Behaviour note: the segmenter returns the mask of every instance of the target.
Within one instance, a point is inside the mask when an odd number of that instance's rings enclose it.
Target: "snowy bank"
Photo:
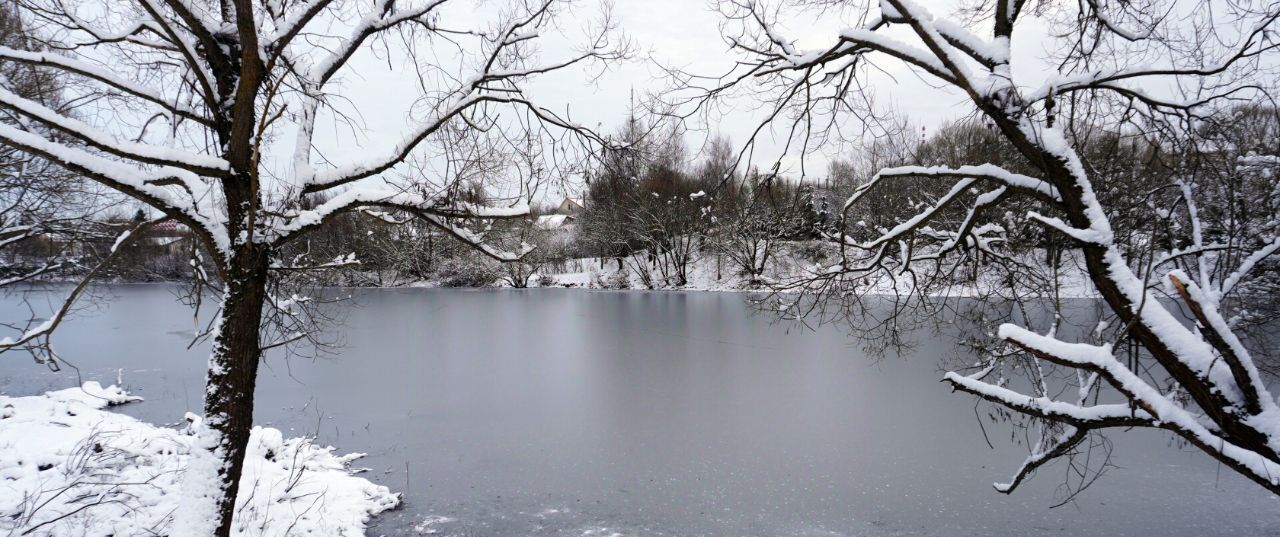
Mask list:
[[[87,381],[83,387],[50,392],[40,396],[0,397],[0,533],[16,535],[95,537],[166,534],[178,504],[184,469],[195,437],[182,431],[152,425],[104,408],[139,400],[117,387]],[[399,495],[354,475],[347,465],[362,454],[335,455],[332,448],[315,446],[306,438],[284,439],[279,430],[257,426],[252,430],[235,521],[235,534],[249,536],[317,535],[354,537],[364,535],[364,525],[372,516],[399,505]]]
[[[671,285],[649,266],[642,256],[633,256],[620,263],[615,259],[584,258],[568,260],[558,271],[551,267],[542,268],[531,280],[530,287],[557,287],[614,290],[674,290],[730,292],[764,292],[779,290],[784,293],[798,293],[804,286],[797,283],[837,270],[838,255],[828,251],[825,255],[811,243],[788,243],[777,246],[779,252],[770,258],[756,281],[744,276],[725,259],[707,254],[691,260],[686,272],[687,278],[683,285]],[[927,292],[928,296],[943,297],[1036,296],[1043,291],[1029,283],[1053,281],[1057,298],[1095,298],[1099,296],[1085,270],[1083,258],[1072,252],[1064,252],[1057,268],[1046,265],[1043,251],[1034,251],[1018,257],[1027,272],[1012,290],[1003,273],[984,273],[973,279],[933,285]],[[857,292],[869,296],[889,296],[904,292],[911,283],[910,277],[893,281],[881,271],[858,279]],[[492,287],[507,287],[507,283],[498,281]]]

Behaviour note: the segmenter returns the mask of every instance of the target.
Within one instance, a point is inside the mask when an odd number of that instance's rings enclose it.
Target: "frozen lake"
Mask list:
[[[358,304],[346,320],[342,355],[317,360],[270,357],[260,375],[256,419],[296,435],[311,434],[345,452],[366,452],[367,477],[405,494],[405,507],[378,518],[369,535],[431,534],[465,536],[988,536],[1063,535],[1131,536],[1280,535],[1280,500],[1193,451],[1172,446],[1168,436],[1150,431],[1115,436],[1114,469],[1074,503],[1054,509],[1066,465],[1050,466],[1012,497],[996,493],[989,484],[1008,477],[1025,453],[1004,427],[986,424],[995,448],[989,448],[976,422],[973,397],[951,393],[941,384],[938,359],[950,347],[928,340],[906,355],[874,362],[837,328],[801,330],[756,315],[736,294],[480,290],[357,290]],[[54,343],[85,380],[113,381],[121,368],[126,386],[147,400],[120,410],[154,423],[171,423],[200,407],[206,351],[186,348],[194,323],[167,285],[112,286],[112,301],[64,326]],[[23,395],[79,384],[72,369],[53,374],[24,355],[9,354],[0,367],[0,392]],[[8,296],[2,319],[14,319],[18,305]]]

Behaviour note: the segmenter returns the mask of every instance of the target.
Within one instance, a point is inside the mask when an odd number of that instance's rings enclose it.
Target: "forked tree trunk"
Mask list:
[[[220,315],[218,332],[214,339],[207,380],[204,422],[198,429],[198,444],[193,450],[183,493],[186,504],[177,515],[174,535],[201,537],[208,535],[230,537],[239,484],[244,466],[244,459],[253,422],[253,400],[260,355],[260,323],[266,290],[268,257],[264,251],[251,247],[240,251],[232,260]]]

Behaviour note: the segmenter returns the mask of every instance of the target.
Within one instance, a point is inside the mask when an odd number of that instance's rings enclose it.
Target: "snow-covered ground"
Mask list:
[[[79,387],[24,397],[0,397],[0,533],[18,535],[86,537],[166,535],[179,501],[179,492],[194,436],[180,430],[155,426],[106,408],[139,400],[115,385],[105,388],[92,380]],[[236,535],[248,536],[316,535],[357,537],[364,535],[365,524],[372,516],[400,505],[400,495],[355,475],[348,465],[362,454],[335,455],[332,448],[314,445],[306,438],[285,439],[279,430],[255,426],[251,436],[235,523]]]

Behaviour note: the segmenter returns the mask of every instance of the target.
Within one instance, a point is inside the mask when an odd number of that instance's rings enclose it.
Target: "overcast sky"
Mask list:
[[[596,65],[550,73],[522,86],[531,99],[546,108],[568,114],[574,121],[609,135],[626,122],[632,91],[642,99],[671,85],[658,65],[706,75],[723,74],[744,57],[730,50],[721,33],[725,21],[714,0],[612,0],[612,12],[619,31],[633,44],[632,59],[611,63],[602,74]],[[412,44],[424,62],[440,67],[424,82],[407,55],[405,43],[394,33],[369,41],[340,73],[336,87],[325,87],[335,98],[328,100],[344,117],[357,118],[354,125],[332,114],[317,121],[313,166],[359,164],[373,157],[397,153],[396,146],[432,111],[422,88],[458,88],[459,80],[475,73],[478,49],[469,46],[470,56],[461,57],[448,41],[466,37],[415,35]],[[877,69],[864,81],[875,90],[874,100],[881,109],[891,109],[932,134],[943,123],[969,113],[973,106],[957,91],[941,88],[886,55],[872,54]],[[1011,45],[1013,80],[1022,87],[1041,87],[1047,75],[1056,74],[1047,61],[1054,42],[1033,10],[1021,18]],[[840,30],[859,25],[856,15],[835,10],[809,11],[780,15],[775,29],[802,51],[830,48]],[[573,54],[569,44],[585,44],[584,27],[599,19],[604,0],[577,0],[555,15],[555,23],[538,37],[541,64],[555,63]],[[708,135],[724,135],[741,148],[762,117],[744,101],[729,101],[708,124],[694,124],[685,137],[691,161],[699,160],[702,143]],[[454,0],[445,4],[433,23],[455,29],[483,30],[494,26],[500,10],[511,0]],[[757,138],[750,163],[767,169],[780,162],[782,175],[794,179],[802,172],[798,154],[782,155],[783,136],[767,131]],[[331,20],[310,24],[308,40],[320,47],[349,34],[353,22],[369,8],[370,2],[347,2]],[[131,138],[149,116],[112,106],[113,101],[87,104],[84,117],[96,117],[103,128]],[[291,122],[281,122],[262,163],[271,176],[289,178],[295,139]],[[827,159],[850,156],[854,147],[827,145],[804,159],[806,179],[819,180],[825,176]],[[543,201],[581,193],[581,187],[557,182],[539,196]],[[88,1],[85,9],[115,14],[117,24],[128,24],[129,12],[110,9],[119,4]],[[920,1],[936,15],[949,16],[959,0]],[[899,24],[888,36],[914,42]],[[1157,65],[1168,58],[1138,57],[1131,60]],[[431,165],[430,147],[420,147],[424,164]],[[446,173],[422,173],[416,177],[452,177]],[[1183,7],[1204,7],[1195,0],[1185,0]],[[186,142],[199,146],[204,140],[198,136]],[[1143,78],[1144,91],[1157,83]],[[762,0],[772,6],[785,0]],[[989,30],[974,29],[980,36]],[[107,67],[110,59],[99,59]]]
[[[640,98],[669,84],[654,62],[699,73],[718,73],[728,69],[739,56],[729,50],[719,31],[723,18],[710,2],[683,0],[616,0],[612,10],[622,32],[632,41],[635,51],[633,59],[610,66],[600,77],[598,69],[567,71],[540,78],[526,89],[542,105],[557,111],[568,110],[579,123],[611,133],[626,120],[632,90]],[[388,151],[410,127],[407,113],[420,91],[409,69],[367,49],[343,78],[343,92],[368,128],[357,136],[322,124],[316,141],[325,155],[336,161],[355,161],[373,151]],[[877,77],[878,103],[897,107],[919,125],[932,128],[969,110],[960,96],[930,87],[928,83],[894,62],[885,61],[889,74]],[[837,13],[830,13],[782,20],[782,29],[802,48],[828,47],[839,30],[856,23]],[[580,2],[572,10],[558,15],[557,24],[564,35],[546,35],[541,56],[547,62],[567,54],[562,44],[580,38],[580,27],[598,18],[600,4],[589,0]],[[741,109],[728,112],[711,129],[741,145],[759,118],[749,110]],[[753,161],[765,168],[778,158],[780,146],[778,137],[765,135],[759,142]],[[805,168],[812,179],[825,175],[826,155],[813,155]],[[694,161],[706,132],[690,132],[685,138]],[[783,173],[800,175],[795,156],[783,160]],[[463,19],[479,15],[456,10],[443,16]],[[552,198],[565,194],[555,187],[543,197]],[[468,8],[487,3],[460,2],[458,6]]]

